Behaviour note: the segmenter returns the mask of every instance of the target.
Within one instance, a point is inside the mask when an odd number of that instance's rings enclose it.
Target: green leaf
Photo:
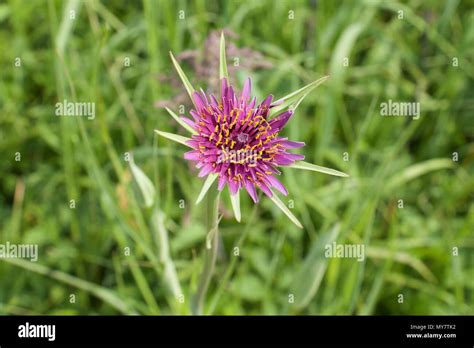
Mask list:
[[[143,206],[147,207],[151,207],[154,202],[156,193],[152,182],[146,175],[134,162],[133,157],[130,157],[129,164],[133,179],[134,187],[135,192],[136,192],[140,202]]]
[[[273,191],[272,190],[273,195],[270,198],[277,207],[282,210],[293,223],[300,228],[304,228],[303,227],[299,221],[291,212],[287,207]]]
[[[225,39],[224,34],[225,33],[221,32],[220,45],[220,55],[219,74],[219,78],[221,79],[225,78],[229,81],[229,77],[227,67],[226,59],[225,44]]]
[[[180,143],[189,147],[192,147],[185,142],[192,139],[172,133],[165,132],[155,129],[155,132],[159,135],[166,138],[174,141]]]
[[[359,21],[352,24],[345,29],[341,34],[334,48],[331,61],[329,68],[330,73],[334,80],[333,82],[342,83],[344,77],[347,73],[347,69],[339,62],[342,62],[344,58],[351,56],[351,52],[359,36],[362,32],[365,26],[363,22]],[[367,14],[369,19],[373,15],[373,11]]]
[[[429,172],[441,169],[450,168],[454,166],[454,164],[452,160],[444,158],[440,158],[436,159],[432,159],[419,163],[410,166],[406,168],[389,179],[385,189],[389,190],[425,174],[429,173]]]
[[[289,168],[300,169],[314,171],[323,173],[336,176],[345,177],[349,177],[349,175],[345,173],[332,169],[325,167],[320,166],[303,161],[298,161],[287,167]]]
[[[192,95],[195,90],[193,86],[191,84],[189,80],[186,76],[184,72],[177,61],[176,60],[171,51],[170,52],[170,56],[174,66],[178,73],[194,105],[194,100],[192,96]]]
[[[305,307],[317,293],[323,277],[327,268],[328,260],[325,256],[325,251],[326,245],[329,245],[336,241],[339,231],[339,225],[335,225],[332,229],[313,242],[308,255],[305,259],[300,269],[296,274],[293,284],[295,284],[294,294],[296,307],[300,309]]]
[[[64,55],[65,48],[73,31],[74,26],[76,21],[70,19],[69,14],[73,12],[78,15],[81,8],[82,2],[78,0],[69,0],[64,7],[64,12],[63,18],[59,27],[57,36],[56,37],[56,47],[58,52],[61,57]]]
[[[264,282],[258,277],[252,274],[247,274],[240,276],[233,280],[228,290],[240,299],[245,300],[251,302],[256,302],[260,301],[265,298],[266,291]]]
[[[385,259],[390,260],[404,264],[408,265],[418,272],[426,280],[432,282],[437,282],[436,278],[432,272],[420,259],[402,251],[392,251],[383,247],[369,246],[366,251],[367,257],[375,259]]]
[[[196,201],[196,204],[199,204],[205,196],[208,191],[216,179],[217,179],[218,175],[217,173],[212,173],[208,175],[206,179],[199,195]]]
[[[271,118],[271,117],[288,108],[295,110],[305,97],[313,90],[329,78],[329,76],[325,76],[317,80],[286,96],[274,102],[274,104],[281,103],[271,109],[268,117]]]
[[[234,214],[235,217],[238,222],[241,222],[241,218],[240,201],[240,193],[239,191],[234,195],[233,195],[229,192],[232,207]]]
[[[25,260],[19,259],[14,259],[2,258],[3,261],[14,265],[35,273],[51,278],[67,285],[87,292],[96,297],[105,303],[109,304],[113,308],[117,309],[120,313],[128,315],[135,315],[137,314],[130,304],[124,301],[116,292],[109,289],[60,271],[52,269],[46,266]]]
[[[166,111],[184,128],[190,132],[192,134],[197,134],[197,132],[189,125],[185,122],[177,115],[170,109],[167,107],[165,107]]]

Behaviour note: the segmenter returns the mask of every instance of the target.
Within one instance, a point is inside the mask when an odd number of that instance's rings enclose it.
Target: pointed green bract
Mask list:
[[[303,161],[297,161],[287,167],[290,168],[300,169],[314,171],[323,173],[336,176],[343,177],[349,177],[349,175],[345,173],[332,169],[325,167],[320,166]]]
[[[165,107],[166,111],[184,128],[190,132],[192,134],[197,134],[197,132],[189,125],[181,119],[180,119],[178,115],[175,114],[172,110],[167,107]]]
[[[172,133],[165,132],[155,129],[155,132],[159,135],[166,138],[182,144],[192,148],[191,146],[185,142],[192,139]]]
[[[226,60],[225,43],[225,39],[223,31],[221,34],[220,43],[220,57],[219,74],[219,78],[221,79],[226,78],[228,81],[229,79]]]
[[[302,224],[299,221],[291,212],[288,208],[272,190],[272,197],[270,197],[270,198],[277,207],[282,210],[293,223],[300,228],[303,228]]]
[[[177,61],[176,60],[172,53],[173,52],[170,52],[170,56],[172,60],[174,66],[178,73],[194,105],[194,100],[192,96],[193,92],[195,92],[194,88],[191,84],[189,80],[186,76],[184,72]]]
[[[229,192],[231,203],[233,209],[234,215],[237,221],[240,222],[241,220],[240,200],[240,193],[239,191],[234,195],[233,195]]]
[[[329,78],[329,76],[325,76],[317,80],[282,98],[281,98],[272,104],[279,104],[271,109],[268,117],[271,118],[271,117],[288,108],[295,110],[305,97],[313,90]]]
[[[208,191],[216,179],[217,179],[218,175],[217,173],[212,173],[208,175],[204,183],[200,193],[196,201],[196,204],[199,204],[205,196]]]

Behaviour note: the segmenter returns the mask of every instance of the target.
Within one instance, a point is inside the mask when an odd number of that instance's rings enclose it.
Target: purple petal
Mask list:
[[[245,180],[245,187],[250,196],[254,202],[254,203],[258,203],[258,197],[254,184],[247,180]]]
[[[275,129],[281,130],[286,124],[294,113],[292,110],[288,110],[280,114],[270,121],[270,123],[269,123],[272,128]]]
[[[207,106],[209,103],[209,101],[208,101],[206,93],[204,92],[202,88],[199,90],[201,91],[202,99],[205,103]]]
[[[269,197],[272,197],[273,195],[272,191],[270,189],[266,184],[262,182],[258,182],[258,185],[261,190]]]
[[[242,101],[246,102],[248,99],[250,95],[251,89],[251,79],[249,78],[247,78],[244,84],[244,85],[241,96],[241,101]]]
[[[215,95],[210,95],[210,97],[211,103],[210,103],[213,107],[217,107],[218,106],[218,102],[214,96]]]
[[[288,195],[288,191],[287,190],[281,182],[276,178],[271,175],[267,175],[266,178],[271,184],[274,187],[285,196]]]
[[[192,150],[184,153],[184,157],[186,160],[197,161],[198,161],[200,156],[200,152],[196,150]]]
[[[302,160],[306,157],[305,156],[301,154],[285,153],[284,156],[294,161]]]
[[[200,120],[200,116],[199,113],[194,110],[191,110],[190,113],[196,122],[198,122]]]
[[[225,79],[224,77],[221,81],[221,98],[223,98],[226,94],[226,90],[228,86],[227,81],[226,77]]]
[[[271,102],[273,98],[273,95],[268,95],[262,102],[259,106],[260,107],[268,107],[266,108],[270,107]]]
[[[226,177],[222,175],[220,177],[219,175],[218,182],[218,189],[220,192],[224,188],[226,181]]]
[[[195,122],[194,122],[188,118],[186,117],[180,116],[181,121],[182,120],[192,128],[196,130],[196,126]]]
[[[285,101],[282,99],[280,100],[278,100],[271,104],[270,107],[271,108],[279,105],[283,103]]]
[[[193,148],[198,148],[199,144],[199,142],[198,141],[194,139],[191,139],[186,141],[186,144],[192,147]]]
[[[281,165],[289,165],[293,164],[294,161],[287,157],[283,154],[279,154],[275,156],[274,159],[276,163],[276,164]]]
[[[193,99],[196,105],[196,109],[197,107],[198,111],[201,111],[203,109],[205,109],[205,103],[201,96],[198,92],[195,92],[191,95],[193,96]]]
[[[213,168],[214,167],[210,164],[205,164],[207,165],[204,165],[198,175],[199,177],[203,177],[207,175],[212,172]]]
[[[229,188],[232,195],[236,194],[238,190],[239,186],[237,182],[229,178]]]
[[[256,103],[256,97],[253,97],[249,105],[248,104],[248,109],[253,109],[255,107]]]
[[[297,142],[288,140],[284,139],[286,140],[280,140],[279,143],[282,144],[285,148],[290,149],[295,148],[299,148],[305,146],[305,143],[303,142]]]

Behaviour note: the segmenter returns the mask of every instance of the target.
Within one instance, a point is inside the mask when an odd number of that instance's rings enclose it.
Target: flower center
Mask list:
[[[249,139],[249,135],[246,133],[245,133],[242,132],[237,135],[237,140],[241,143],[247,143]]]

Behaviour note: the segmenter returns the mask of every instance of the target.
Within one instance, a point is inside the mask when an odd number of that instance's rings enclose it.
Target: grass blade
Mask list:
[[[134,162],[133,157],[131,157],[129,163],[129,164],[136,190],[138,194],[140,203],[146,207],[151,207],[154,202],[156,193],[152,182],[146,175]]]
[[[293,164],[287,167],[290,168],[308,170],[327,174],[342,177],[349,177],[349,175],[345,173],[332,169],[326,167],[320,166],[303,161],[298,161]]]
[[[304,308],[316,294],[318,290],[327,268],[328,260],[325,256],[325,246],[332,243],[336,240],[339,233],[339,225],[335,225],[330,231],[325,233],[312,244],[309,254],[305,259],[301,268],[296,274],[293,284],[297,287],[294,290],[295,299],[297,308],[300,309]]]
[[[394,177],[390,179],[387,185],[387,189],[391,189],[432,171],[453,167],[454,164],[453,161],[445,158],[440,158],[436,159],[433,159],[412,165],[404,169],[401,173],[397,173]]]
[[[136,311],[132,309],[130,305],[125,302],[112,291],[108,289],[87,281],[81,279],[63,272],[51,269],[46,266],[30,262],[20,259],[6,259],[5,257],[4,261],[11,264],[41,275],[46,276],[68,285],[87,292],[107,303],[121,313],[127,315],[136,314]]]
[[[288,208],[273,191],[273,195],[270,198],[275,205],[284,212],[287,216],[294,224],[300,228],[304,228],[300,222],[291,212]]]

